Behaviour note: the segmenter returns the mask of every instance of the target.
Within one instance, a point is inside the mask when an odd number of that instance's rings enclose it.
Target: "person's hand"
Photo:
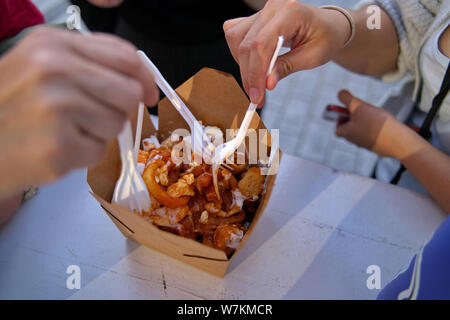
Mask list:
[[[336,135],[344,138],[350,142],[374,152],[381,156],[392,157],[401,157],[395,138],[402,134],[403,130],[411,130],[399,121],[390,113],[383,109],[371,105],[355,97],[349,91],[343,90],[338,93],[339,100],[347,107],[350,113],[350,118],[345,120],[342,118],[338,120],[336,131]]]
[[[144,65],[133,46],[117,37],[105,35],[82,35],[77,33],[46,27],[41,27],[31,32],[15,47],[0,59],[0,198],[21,191],[28,186],[46,183],[54,180],[72,169],[95,164],[103,157],[108,141],[116,137],[121,130],[126,119],[135,115],[140,101],[152,106],[157,102],[159,94],[151,74]]]
[[[258,103],[262,101],[265,88],[272,90],[279,80],[296,71],[314,68],[328,62],[343,46],[350,36],[351,29],[347,18],[341,13],[335,10],[321,9],[302,3],[296,0],[269,0],[263,9],[250,17],[232,19],[225,22],[223,28],[231,52],[240,67],[243,85],[252,102]],[[279,35],[283,35],[286,43],[290,44],[291,51],[278,57],[272,74],[266,78],[266,73]]]
[[[19,207],[22,201],[23,197],[23,192],[19,192],[19,193],[11,195],[6,198],[0,199],[0,226],[4,223],[8,221],[14,213]]]
[[[88,0],[90,3],[99,7],[108,8],[110,8],[118,6],[123,3],[124,0]]]

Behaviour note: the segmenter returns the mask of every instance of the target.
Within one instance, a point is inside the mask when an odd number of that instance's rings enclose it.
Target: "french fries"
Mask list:
[[[183,206],[187,204],[190,198],[188,197],[175,198],[171,196],[157,183],[155,178],[156,170],[160,167],[164,165],[164,161],[157,159],[150,163],[144,171],[143,178],[151,196],[153,196],[159,202],[163,205],[169,208],[175,208]]]
[[[264,176],[262,176],[260,168],[252,167],[247,171],[243,173],[242,178],[239,182],[238,185],[240,192],[246,197],[251,200],[256,199],[254,198],[261,194],[263,190]]]
[[[212,180],[212,167],[204,163],[198,164],[194,162],[186,164],[175,165],[175,161],[171,161],[172,149],[181,141],[172,141],[168,139],[158,147],[149,143],[144,146],[146,151],[140,149],[138,161],[146,166],[142,175],[152,200],[150,212],[141,213],[151,222],[163,230],[177,234],[181,236],[197,240],[204,244],[224,251],[229,255],[236,249],[245,233],[247,223],[251,222],[259,197],[263,190],[264,178],[260,169],[246,164],[236,166],[231,170],[220,168],[218,176],[220,199],[217,197]]]

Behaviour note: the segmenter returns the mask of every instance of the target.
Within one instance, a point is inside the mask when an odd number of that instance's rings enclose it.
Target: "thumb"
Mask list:
[[[270,91],[276,86],[277,82],[291,74],[298,71],[313,69],[328,62],[322,52],[323,49],[319,46],[315,46],[314,43],[307,43],[307,44],[291,48],[291,50],[279,56],[275,65],[274,71],[268,78],[267,83],[267,87]]]
[[[276,62],[272,72],[267,78],[266,86],[268,90],[273,90],[276,86],[279,81],[294,72],[294,65],[292,60],[293,56],[288,54],[279,55]]]
[[[230,29],[235,26],[239,23],[245,19],[247,18],[245,17],[237,17],[239,18],[235,18],[227,20],[224,22],[223,27],[224,32],[226,32]]]
[[[351,113],[355,112],[356,109],[362,105],[366,104],[364,101],[354,96],[347,90],[341,90],[338,94],[338,99],[348,108]]]

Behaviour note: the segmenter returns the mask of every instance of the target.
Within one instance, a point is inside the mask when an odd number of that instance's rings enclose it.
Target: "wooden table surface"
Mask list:
[[[271,200],[248,242],[237,254],[224,280],[205,273],[124,238],[88,192],[85,170],[75,171],[58,182],[41,188],[37,196],[23,205],[10,222],[0,228],[0,299],[105,299],[214,299],[374,299],[380,290],[367,288],[367,268],[372,265],[380,266],[382,287],[407,265],[416,251],[447,215],[428,197],[403,189],[358,176],[333,170],[318,164],[284,154]],[[72,265],[79,266],[81,273],[81,289],[67,289],[67,268]]]

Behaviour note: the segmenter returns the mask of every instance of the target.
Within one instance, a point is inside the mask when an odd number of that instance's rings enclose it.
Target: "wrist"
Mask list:
[[[392,116],[386,123],[380,133],[380,140],[387,142],[384,147],[386,151],[387,156],[392,157],[402,162],[402,161],[418,151],[423,148],[426,143],[417,133],[394,117]]]
[[[324,20],[329,24],[330,30],[334,30],[341,43],[341,48],[345,47],[352,41],[355,34],[356,25],[350,11],[336,6],[330,5],[322,6],[319,8],[324,16]]]

